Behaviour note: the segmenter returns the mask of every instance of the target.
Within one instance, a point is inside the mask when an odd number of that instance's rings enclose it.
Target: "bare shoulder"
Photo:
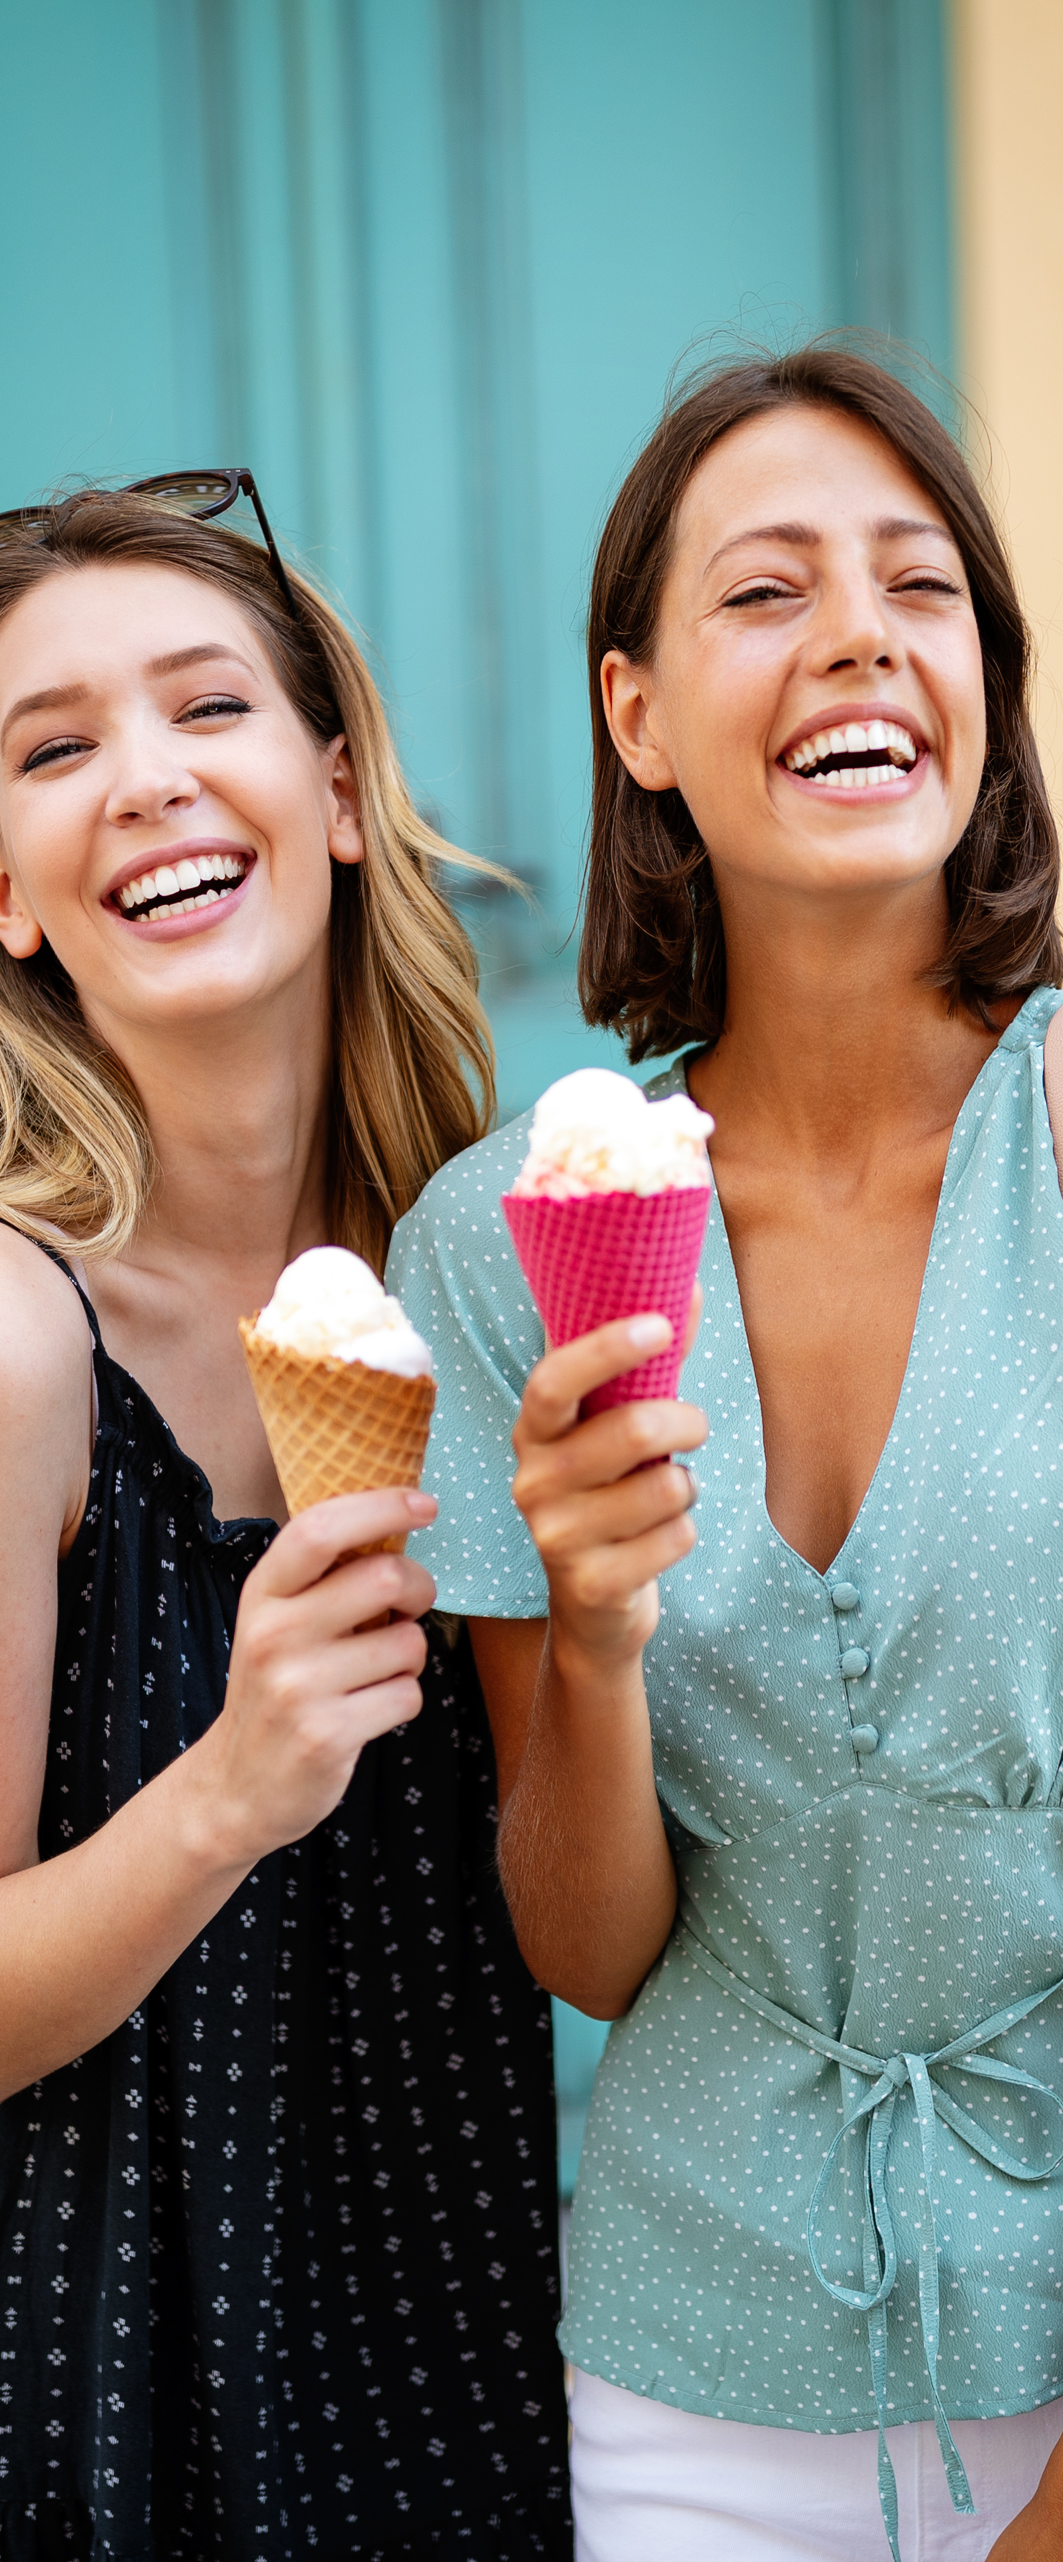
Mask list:
[[[5,1454],[3,1511],[25,1504],[40,1528],[51,1518],[61,1539],[71,1536],[87,1492],[92,1442],[92,1340],[84,1309],[68,1277],[30,1241],[9,1228],[0,1226],[0,1430]]]
[[[0,1225],[0,1398],[6,1402],[11,1394],[39,1393],[48,1403],[69,1391],[82,1392],[91,1374],[92,1344],[88,1323],[78,1295],[67,1276],[32,1242],[9,1227]]]
[[[1054,1013],[1047,1029],[1044,1046],[1044,1085],[1057,1168],[1063,1189],[1063,1005]]]
[[[70,1280],[27,1239],[0,1227],[0,1545],[4,1560],[4,1641],[0,1659],[0,1876],[33,1864],[48,1732],[57,1611],[57,1559],[69,1551],[86,1508],[92,1460],[92,1342],[85,1313]]]

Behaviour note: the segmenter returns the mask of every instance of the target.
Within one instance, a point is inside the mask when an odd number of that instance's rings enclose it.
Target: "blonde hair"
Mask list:
[[[447,844],[417,813],[405,784],[380,698],[362,656],[336,610],[306,578],[288,570],[299,616],[289,613],[263,551],[239,534],[128,495],[89,490],[56,505],[0,549],[0,621],[31,588],[56,571],[100,563],[142,561],[183,569],[230,594],[257,626],[290,701],[319,741],[345,735],[359,792],[365,855],[357,866],[333,864],[331,913],[332,1075],[328,1163],[329,1234],[381,1270],[392,1228],[439,1165],[484,1132],[494,1104],[493,1051],[470,940],[436,885],[441,863],[499,874]],[[117,1058],[90,1033],[69,975],[46,942],[32,959],[17,961],[0,949],[0,1217],[30,1237],[99,1257],[119,1254],[138,1230],[156,1175],[151,1139],[140,1098]]]

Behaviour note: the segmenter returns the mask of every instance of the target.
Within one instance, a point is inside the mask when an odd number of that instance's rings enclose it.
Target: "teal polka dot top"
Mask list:
[[[658,1788],[680,1875],[680,1919],[628,2015],[613,2026],[595,2089],[574,2209],[563,2345],[567,2356],[608,2381],[694,2412],[824,2432],[934,2418],[958,2507],[966,2491],[947,2420],[1021,2411],[1063,2392],[1063,1212],[1043,1087],[1043,1039],[1060,992],[1039,989],[988,1059],[955,1122],[905,1379],[887,1443],[857,1519],[828,1572],[819,1575],[775,1531],[766,1511],[760,1409],[725,1226],[714,1205],[701,1264],[706,1312],[682,1387],[709,1415],[695,1552],[666,1577],[647,1672]],[[425,1480],[439,1499],[439,1521],[416,1541],[447,1610],[508,1618],[546,1612],[544,1576],[510,1496],[512,1423],[543,1336],[498,1207],[527,1147],[528,1115],[444,1168],[397,1231],[388,1279],[435,1354],[440,1386]],[[658,1095],[683,1083],[682,1062],[649,1088]]]

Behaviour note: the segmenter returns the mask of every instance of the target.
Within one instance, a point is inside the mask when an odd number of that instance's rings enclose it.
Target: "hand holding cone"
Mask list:
[[[311,1249],[284,1270],[268,1308],[238,1326],[254,1391],[288,1510],[293,1515],[334,1495],[419,1486],[436,1392],[427,1349],[368,1266],[343,1248]],[[395,1535],[356,1552],[401,1551],[404,1537]]]

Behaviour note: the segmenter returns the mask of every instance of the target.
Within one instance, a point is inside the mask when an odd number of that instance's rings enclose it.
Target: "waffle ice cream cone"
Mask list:
[[[240,1319],[240,1334],[258,1405],[289,1512],[293,1515],[336,1494],[419,1485],[436,1391],[434,1381],[426,1375],[407,1378],[354,1361],[305,1356],[279,1348],[255,1334],[256,1319]],[[398,1534],[380,1545],[398,1550],[405,1544]]]
[[[685,1329],[713,1188],[704,1144],[713,1124],[684,1095],[649,1104],[638,1087],[609,1071],[579,1071],[548,1090],[535,1111],[528,1158],[502,1208],[551,1345],[560,1345],[615,1319],[650,1313],[665,1315],[674,1335],[667,1350],[594,1391],[582,1403],[585,1416],[625,1401],[677,1395]]]
[[[361,1259],[339,1248],[310,1249],[284,1270],[268,1308],[238,1323],[245,1358],[286,1503],[292,1515],[338,1494],[419,1486],[435,1397],[429,1352],[399,1308]],[[355,1553],[370,1554],[379,1546],[401,1552],[405,1536],[398,1534]]]
[[[561,1345],[614,1319],[652,1312],[669,1318],[674,1340],[665,1351],[590,1393],[580,1409],[587,1416],[621,1402],[676,1396],[683,1354],[683,1339],[711,1197],[707,1189],[666,1192],[645,1196],[617,1192],[566,1200],[504,1196],[502,1205],[518,1256],[553,1346]]]

